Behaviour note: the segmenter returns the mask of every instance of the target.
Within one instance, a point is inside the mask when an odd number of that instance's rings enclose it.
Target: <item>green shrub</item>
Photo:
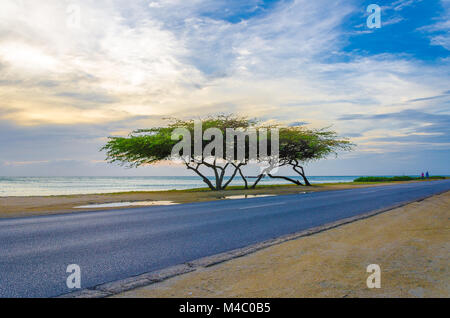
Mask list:
[[[420,180],[423,178],[419,177],[404,176],[384,177],[381,176],[377,177],[360,177],[354,180],[354,182],[384,182],[401,181],[405,181]],[[430,179],[446,179],[446,177],[440,176],[431,176]]]

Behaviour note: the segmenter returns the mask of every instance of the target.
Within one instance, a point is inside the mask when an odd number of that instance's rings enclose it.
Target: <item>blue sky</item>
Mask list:
[[[418,174],[424,170],[437,174],[449,174],[450,140],[450,0],[428,0],[316,1],[298,0],[262,1],[182,0],[146,1],[99,0],[59,1],[3,0],[0,7],[0,175],[162,175],[189,174],[180,167],[166,165],[129,170],[104,163],[104,155],[98,151],[109,135],[124,135],[133,129],[161,125],[164,117],[173,116],[185,118],[228,112],[257,117],[266,122],[305,122],[311,127],[331,126],[358,145],[354,152],[308,165],[309,175]],[[368,4],[381,6],[381,28],[369,29],[366,24]]]
[[[344,48],[347,51],[354,51],[360,54],[374,55],[383,53],[396,54],[406,54],[413,58],[429,62],[438,61],[448,56],[449,51],[444,47],[440,45],[430,45],[430,34],[424,31],[427,27],[436,23],[437,17],[441,16],[444,9],[441,1],[427,0],[420,1],[381,1],[378,3],[382,9],[382,28],[375,30],[370,33],[355,33],[349,40],[349,45]],[[360,18],[362,11],[358,14],[352,14],[349,18],[349,25],[352,25],[353,29],[362,32],[367,31],[366,25],[361,23]],[[436,30],[433,36],[445,35],[449,30]],[[364,1],[364,7],[370,4],[377,2],[371,1]]]

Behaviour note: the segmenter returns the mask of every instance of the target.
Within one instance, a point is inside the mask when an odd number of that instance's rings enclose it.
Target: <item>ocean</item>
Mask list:
[[[155,176],[147,176],[145,177],[0,177],[0,197],[13,196],[43,196],[60,195],[83,194],[110,193],[136,191],[177,190],[206,187],[199,177],[193,176],[171,176],[167,177]],[[312,184],[317,183],[350,182],[359,176],[312,176],[308,178]],[[283,180],[277,180],[266,178],[261,180],[260,184],[286,184],[287,182]],[[236,177],[230,185],[243,185],[243,179]],[[254,179],[249,179],[250,183]]]

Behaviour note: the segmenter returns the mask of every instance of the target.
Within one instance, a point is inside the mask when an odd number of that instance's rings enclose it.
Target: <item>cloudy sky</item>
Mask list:
[[[340,134],[351,138],[358,146],[354,152],[310,165],[309,173],[313,175],[414,174],[427,170],[435,174],[450,174],[450,0],[314,0],[243,1],[205,0],[152,0],[148,1],[94,0],[2,0],[0,6],[0,175],[50,175],[169,175],[185,173],[182,168],[162,166],[131,170],[106,164],[99,149],[109,135],[123,135],[134,129],[160,125],[164,117],[173,116],[185,118],[230,112],[259,118],[264,121],[305,122],[311,127],[331,126]],[[366,7],[373,3],[381,7],[382,28],[368,29]]]

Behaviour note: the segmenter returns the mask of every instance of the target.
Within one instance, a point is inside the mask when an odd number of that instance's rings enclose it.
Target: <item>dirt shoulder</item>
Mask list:
[[[378,215],[323,232],[270,247],[250,255],[170,279],[166,281],[120,294],[115,297],[450,297],[450,272],[449,268],[450,254],[450,192],[419,201]],[[379,264],[381,268],[381,289],[367,289],[366,280],[369,275],[366,271],[368,264]]]
[[[17,217],[78,212],[87,211],[92,211],[92,208],[80,209],[76,209],[73,207],[94,204],[112,203],[121,202],[150,201],[172,201],[176,203],[187,203],[208,201],[224,199],[225,196],[246,195],[262,195],[260,194],[278,195],[293,194],[303,192],[308,192],[338,190],[365,187],[373,187],[385,185],[399,184],[408,182],[390,182],[388,183],[351,183],[333,184],[315,185],[311,187],[303,187],[287,185],[277,186],[262,186],[254,190],[247,190],[232,188],[229,190],[216,192],[202,189],[165,191],[141,192],[131,192],[111,194],[76,195],[56,196],[24,197],[0,197],[0,218]],[[94,209],[98,211],[103,209]]]

